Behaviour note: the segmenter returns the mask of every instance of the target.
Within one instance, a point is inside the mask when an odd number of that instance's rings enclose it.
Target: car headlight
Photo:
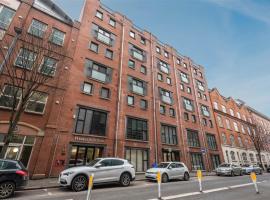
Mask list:
[[[74,171],[69,171],[71,172],[67,172],[63,173],[63,175],[68,176],[74,173]]]

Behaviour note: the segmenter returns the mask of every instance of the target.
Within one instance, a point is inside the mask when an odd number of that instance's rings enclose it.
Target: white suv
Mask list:
[[[87,189],[88,185],[88,179],[93,172],[94,176],[94,184],[98,184],[116,182],[120,183],[123,186],[129,186],[131,181],[135,180],[135,170],[133,166],[127,160],[116,158],[97,158],[89,163],[85,166],[73,167],[65,170],[60,173],[59,178],[59,182],[61,186],[69,187],[73,190],[77,192],[77,191],[81,191]]]

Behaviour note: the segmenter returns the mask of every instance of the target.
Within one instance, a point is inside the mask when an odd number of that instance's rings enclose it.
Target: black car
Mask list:
[[[0,199],[4,199],[9,197],[13,195],[15,190],[25,186],[27,183],[29,178],[28,173],[28,172],[24,166],[20,161],[3,159],[0,159]]]

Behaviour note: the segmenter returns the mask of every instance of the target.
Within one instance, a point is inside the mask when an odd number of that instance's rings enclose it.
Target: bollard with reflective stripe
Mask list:
[[[199,184],[199,189],[201,193],[202,191],[202,181],[201,183],[202,179],[202,171],[201,170],[197,170],[197,176]]]
[[[156,177],[158,184],[158,199],[161,199],[159,200],[163,199],[161,197],[161,172],[158,172]]]
[[[91,200],[91,193],[93,185],[94,175],[95,174],[91,174],[89,178],[88,189],[87,197],[86,200]]]
[[[251,178],[254,184],[255,189],[257,194],[259,194],[259,192],[257,182],[257,178],[255,172],[252,172],[250,175]]]

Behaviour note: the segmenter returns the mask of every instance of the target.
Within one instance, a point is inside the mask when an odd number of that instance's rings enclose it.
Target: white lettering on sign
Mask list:
[[[12,9],[17,10],[20,4],[20,1],[16,0],[0,0],[0,4],[4,5]]]

